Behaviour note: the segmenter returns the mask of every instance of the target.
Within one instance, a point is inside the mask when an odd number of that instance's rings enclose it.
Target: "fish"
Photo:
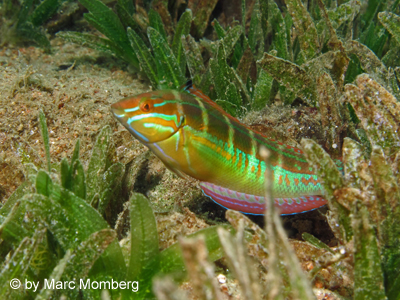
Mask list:
[[[267,137],[255,131],[227,113],[199,89],[189,81],[180,90],[158,90],[123,99],[111,105],[111,110],[116,119],[138,140],[147,147],[164,163],[167,168],[182,178],[196,178],[204,194],[225,208],[239,211],[246,214],[263,215],[266,209],[265,190],[265,171],[267,167],[271,170],[273,180],[272,189],[275,204],[282,215],[296,214],[313,210],[325,205],[327,201],[322,197],[322,185],[314,170],[307,161],[302,150]],[[268,166],[261,156],[259,150],[262,145],[270,151]]]

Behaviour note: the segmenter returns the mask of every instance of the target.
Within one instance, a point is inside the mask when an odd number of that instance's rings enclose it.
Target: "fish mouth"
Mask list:
[[[128,123],[128,118],[126,110],[126,108],[122,107],[120,103],[121,101],[111,105],[111,111],[114,116],[131,134],[142,143],[146,145],[147,144],[149,143],[149,139],[131,127]]]
[[[111,111],[115,117],[119,120],[125,117],[126,116],[126,112],[124,108],[120,105],[120,102],[118,102],[111,105]]]

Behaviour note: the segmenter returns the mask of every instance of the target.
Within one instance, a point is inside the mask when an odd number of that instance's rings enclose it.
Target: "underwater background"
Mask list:
[[[400,36],[400,1],[258,0],[119,1],[0,0],[0,299],[400,299]],[[189,79],[227,112],[255,130],[293,147],[301,147],[323,183],[328,206],[308,213],[282,217],[272,208],[264,217],[248,216],[221,208],[202,194],[197,181],[181,179],[169,171],[152,153],[129,134],[111,115],[110,105],[126,97],[152,90],[180,88]],[[47,288],[44,279],[56,282],[102,281],[139,282],[138,291],[127,288]],[[26,281],[39,283],[37,290],[30,288]],[[343,170],[337,169],[336,159],[343,160]],[[19,279],[21,286],[13,286],[12,279]]]

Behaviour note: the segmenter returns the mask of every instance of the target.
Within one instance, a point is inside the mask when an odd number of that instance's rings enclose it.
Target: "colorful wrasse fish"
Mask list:
[[[129,132],[158,156],[168,168],[183,178],[188,176],[199,180],[203,192],[223,207],[251,214],[263,214],[265,209],[264,174],[267,166],[259,154],[260,145],[264,145],[271,153],[269,161],[273,176],[273,193],[275,202],[282,214],[292,214],[306,212],[325,205],[327,201],[321,197],[321,184],[314,171],[307,162],[301,150],[268,138],[254,131],[231,116],[189,82],[181,91],[165,90],[150,92],[127,98],[111,106],[114,116],[127,128]]]

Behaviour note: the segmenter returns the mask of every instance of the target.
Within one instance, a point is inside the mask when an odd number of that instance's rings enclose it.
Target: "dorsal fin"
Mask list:
[[[209,102],[216,103],[213,101],[206,95],[194,85],[191,79],[179,88],[183,91],[201,98],[206,101]]]
[[[180,90],[184,91],[188,91],[191,87],[192,89],[193,84],[192,79],[189,79],[186,83],[180,86]]]
[[[237,119],[232,116],[224,111],[217,103],[212,100],[205,94],[192,83],[192,80],[188,80],[186,84],[181,87],[183,91],[193,95],[200,98],[213,107],[232,120],[240,123]]]

